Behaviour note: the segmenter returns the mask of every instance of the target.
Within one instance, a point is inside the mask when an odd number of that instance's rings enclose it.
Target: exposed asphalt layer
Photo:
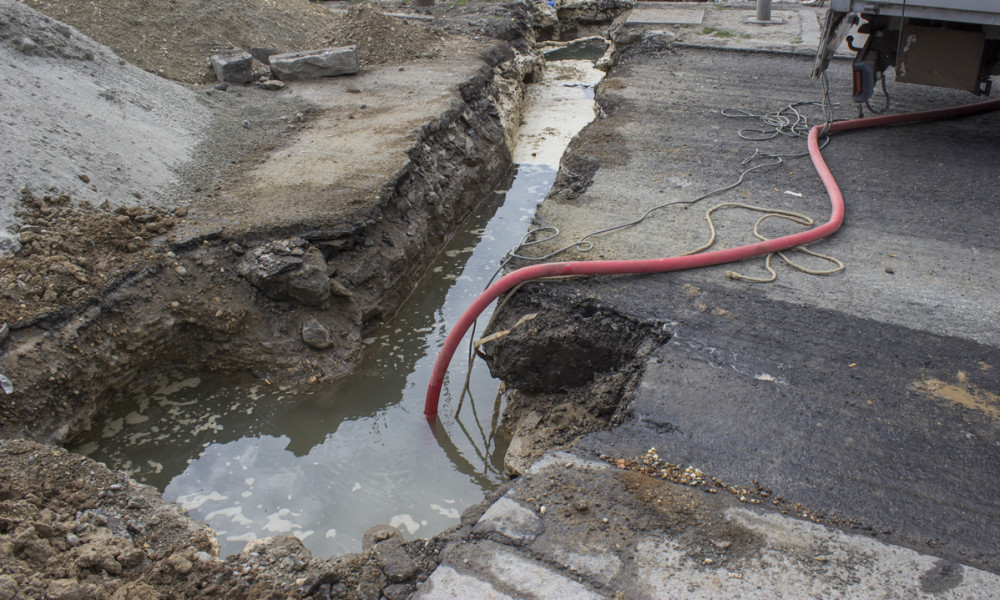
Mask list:
[[[970,118],[838,135],[824,154],[844,192],[848,211],[843,229],[830,240],[813,246],[846,262],[846,272],[824,278],[795,272],[779,264],[776,283],[758,284],[727,280],[725,270],[763,276],[762,260],[677,274],[581,280],[546,284],[527,293],[553,294],[570,302],[580,293],[627,315],[669,323],[673,338],[653,353],[624,425],[590,435],[577,444],[577,451],[633,457],[654,446],[664,461],[695,467],[739,486],[759,482],[780,495],[890,542],[998,572],[1000,527],[1000,312],[996,185],[1000,176],[999,113]],[[820,84],[808,78],[810,59],[697,49],[672,50],[647,43],[629,51],[598,92],[608,116],[585,130],[570,150],[598,165],[591,186],[573,201],[546,200],[537,223],[562,227],[567,243],[581,233],[624,220],[662,202],[690,198],[733,181],[755,145],[736,137],[741,124],[718,114],[726,106],[766,112],[799,100],[821,100]],[[806,212],[821,222],[828,217],[829,201],[807,158],[750,175],[743,188],[685,210],[669,209],[644,225],[600,241],[588,258],[634,258],[672,255],[698,246],[707,236],[703,212],[721,201],[740,201]],[[895,113],[975,102],[971,94],[897,84],[890,86]],[[749,243],[756,214],[721,213],[720,245]],[[839,119],[855,117],[845,63],[832,66],[831,83]],[[761,148],[804,152],[804,141]],[[797,229],[765,224],[771,237]]]

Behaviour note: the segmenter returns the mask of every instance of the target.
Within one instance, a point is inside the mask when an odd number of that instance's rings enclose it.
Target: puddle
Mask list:
[[[550,50],[543,50],[543,55],[546,60],[551,61],[564,61],[568,60],[591,61],[597,61],[602,57],[608,48],[608,44],[606,40],[599,38],[586,38],[577,42]]]
[[[394,319],[368,336],[363,360],[353,373],[335,382],[283,388],[244,376],[181,376],[163,381],[128,399],[93,426],[89,437],[74,449],[162,490],[165,499],[177,502],[217,531],[223,555],[239,552],[248,540],[287,533],[298,536],[318,557],[360,551],[362,533],[373,524],[386,523],[396,526],[408,537],[428,537],[459,523],[460,513],[504,481],[502,462],[507,443],[496,437],[498,385],[481,362],[472,373],[471,399],[467,397],[459,418],[454,415],[465,374],[466,361],[456,356],[443,391],[440,423],[433,431],[422,416],[425,391],[436,355],[452,324],[486,285],[507,250],[527,231],[537,205],[548,192],[557,172],[555,166],[570,138],[594,117],[591,90],[602,74],[585,61],[550,63],[545,81],[531,87],[515,163],[502,186],[461,227]]]

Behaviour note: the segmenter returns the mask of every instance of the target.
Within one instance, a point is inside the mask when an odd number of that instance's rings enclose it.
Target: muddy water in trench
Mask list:
[[[602,76],[588,61],[549,62],[544,82],[531,86],[511,172],[498,190],[464,223],[394,319],[367,338],[364,359],[353,373],[335,382],[296,387],[280,387],[246,377],[170,377],[124,401],[93,427],[89,438],[74,449],[155,486],[217,531],[223,554],[239,552],[248,540],[287,533],[299,536],[316,555],[325,556],[360,550],[363,531],[377,523],[395,524],[405,535],[428,537],[458,523],[460,512],[503,481],[502,465],[505,443],[496,437],[497,383],[481,363],[472,371],[471,392],[457,418],[455,412],[467,362],[456,356],[444,388],[440,425],[433,432],[422,416],[423,400],[433,363],[450,327],[484,287],[506,253],[527,230],[537,204],[546,195],[554,179],[558,161],[568,140],[593,117],[592,88]]]

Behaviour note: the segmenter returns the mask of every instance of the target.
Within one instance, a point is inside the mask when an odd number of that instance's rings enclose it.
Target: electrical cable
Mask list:
[[[866,100],[865,104],[872,113],[880,115],[888,111],[890,107],[890,96],[887,90],[885,72],[883,71],[879,76],[883,93],[885,98],[885,105],[880,109],[875,109],[870,102],[871,99]]]

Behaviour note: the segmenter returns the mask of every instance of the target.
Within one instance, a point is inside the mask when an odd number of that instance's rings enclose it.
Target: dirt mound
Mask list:
[[[212,556],[216,545],[210,529],[183,516],[179,508],[162,501],[152,488],[140,487],[120,473],[113,473],[98,464],[62,450],[22,441],[0,441],[0,470],[4,475],[0,488],[0,550],[3,554],[0,598],[158,598],[161,591],[182,597],[193,597],[210,584],[228,580],[223,563]]]
[[[54,18],[72,25],[93,39],[111,48],[120,56],[143,69],[173,80],[189,83],[203,83],[214,79],[208,67],[208,57],[216,51],[233,47],[270,47],[282,52],[298,51],[315,46],[321,39],[320,33],[329,30],[339,18],[324,8],[307,0],[183,0],[156,2],[139,0],[27,0],[28,5]]]
[[[157,208],[119,207],[113,211],[108,203],[101,208],[93,208],[87,203],[74,207],[69,196],[63,195],[37,197],[25,189],[20,216],[24,221],[19,237],[23,247],[17,254],[0,258],[0,322],[16,323],[81,301],[102,290],[143,258],[153,254],[148,241],[174,227],[177,222],[173,214]]]
[[[444,53],[450,43],[456,43],[455,38],[432,25],[420,22],[414,22],[384,14],[369,3],[352,6],[340,24],[330,29],[325,38],[325,45],[338,46],[357,44],[359,57],[363,65],[398,64],[421,58],[434,58]]]
[[[17,248],[11,241],[14,212],[25,186],[38,193],[71,194],[75,200],[99,205],[109,200],[113,206],[135,204],[141,196],[147,204],[163,205],[166,190],[178,182],[176,169],[191,159],[201,131],[209,123],[210,113],[192,90],[141,71],[68,26],[44,16],[17,2],[0,1],[0,59],[6,67],[0,75],[0,204],[0,254]]]

